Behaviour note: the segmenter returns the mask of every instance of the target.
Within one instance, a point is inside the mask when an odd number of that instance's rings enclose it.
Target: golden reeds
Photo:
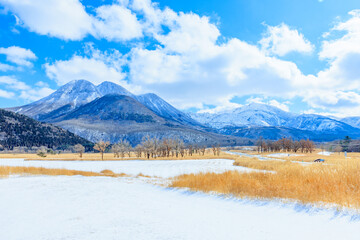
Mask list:
[[[170,187],[184,187],[194,191],[215,192],[223,194],[229,194],[240,197],[246,197],[272,199],[278,198],[299,201],[303,203],[332,204],[360,209],[360,161],[351,159],[336,164],[328,165],[319,163],[315,163],[311,165],[303,166],[297,163],[274,161],[261,161],[249,158],[250,159],[237,160],[238,165],[259,169],[272,170],[272,172],[257,172],[243,173],[236,171],[230,171],[220,174],[211,173],[189,174],[176,177]]]
[[[7,177],[11,175],[48,175],[55,176],[59,175],[72,176],[76,175],[87,176],[104,176],[117,177],[126,176],[126,174],[116,174],[114,173],[110,170],[104,170],[100,173],[88,171],[82,171],[63,169],[52,169],[40,167],[33,167],[11,166],[0,166],[0,177]]]

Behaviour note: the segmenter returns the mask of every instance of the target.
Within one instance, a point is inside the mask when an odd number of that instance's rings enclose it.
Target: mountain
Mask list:
[[[121,86],[112,82],[104,81],[106,82],[103,82],[99,85],[96,87],[100,95],[103,96],[110,94],[116,94],[128,96],[133,97],[135,97],[136,96]]]
[[[263,104],[254,103],[232,110],[213,114],[209,113],[191,114],[192,117],[203,124],[216,128],[219,133],[241,137],[256,138],[260,136],[269,139],[278,139],[282,137],[291,137],[295,139],[304,138],[308,138],[320,141],[325,141],[344,138],[346,135],[356,138],[360,138],[360,129],[338,120],[320,115],[310,114],[295,114],[287,112],[275,107]]]
[[[194,120],[187,114],[182,112],[175,108],[158,96],[153,93],[136,96],[124,88],[114,83],[106,81],[97,86],[86,80],[74,80],[59,88],[58,90],[47,97],[35,102],[21,107],[9,108],[9,110],[26,115],[38,120],[48,122],[54,122],[54,120],[63,115],[69,113],[77,108],[94,100],[110,94],[115,94],[128,96],[137,100],[160,116],[169,120],[190,126],[205,128],[200,123]]]
[[[183,124],[195,126],[200,126],[201,124],[193,119],[187,114],[180,111],[155,94],[151,93],[147,94],[145,94],[137,96],[136,99],[144,105],[160,116],[166,119],[181,123]]]
[[[348,118],[344,118],[339,121],[341,121],[350,125],[357,128],[360,128],[360,117],[346,117]]]
[[[89,82],[85,80],[75,80],[59,88],[58,90],[46,97],[30,104],[24,106],[12,108],[8,109],[28,116],[38,119],[39,115],[48,113],[66,105],[69,105],[69,108],[72,109],[92,101],[97,98],[102,97],[96,86]]]
[[[144,136],[152,136],[161,138],[168,137],[177,137],[182,139],[186,142],[210,145],[218,143],[225,145],[246,144],[248,143],[236,137],[221,135],[193,120],[189,115],[182,112],[172,106],[164,100],[154,94],[147,94],[136,96],[117,84],[109,82],[104,82],[97,86],[85,80],[77,80],[68,83],[52,94],[38,101],[31,104],[15,108],[11,108],[10,110],[28,115],[38,120],[59,126],[91,141],[107,140],[113,143],[125,138],[127,139],[134,145],[140,142]]]
[[[180,138],[189,143],[194,143],[210,145],[218,143],[225,145],[245,144],[245,142],[238,138],[202,131],[174,121],[161,117],[151,110],[135,99],[128,96],[115,94],[113,95],[106,95],[57,118],[52,120],[53,123],[94,142],[101,140],[105,140],[114,143],[122,139],[126,139],[134,145],[140,143],[143,137],[148,136],[162,138]]]
[[[291,119],[295,115],[290,113],[289,113],[275,107],[263,104],[253,103],[236,109],[215,114],[206,113],[194,114],[190,115],[196,120],[211,127],[219,129],[226,127],[245,126],[281,126]]]
[[[351,133],[351,132],[355,133],[359,132],[359,129],[353,127],[343,122],[327,117],[319,115],[311,114],[303,114],[293,117],[282,126],[297,128],[297,129],[313,131],[322,132],[344,134]]]
[[[0,109],[0,144],[4,147],[11,150],[12,149],[19,146],[32,147],[46,146],[50,148],[66,148],[66,146],[72,146],[78,143],[88,147],[92,147],[92,143],[70,132],[47,123],[42,123],[24,115],[18,114],[13,112]]]

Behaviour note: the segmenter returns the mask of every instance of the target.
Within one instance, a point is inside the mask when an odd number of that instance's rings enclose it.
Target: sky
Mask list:
[[[64,0],[0,0],[0,107],[5,108],[30,103],[48,95],[66,83],[78,79],[86,79],[97,85],[104,81],[111,81],[119,84],[136,94],[153,92],[181,110],[196,112],[219,112],[254,102],[269,104],[291,112],[330,115],[339,117],[360,116],[360,2],[356,0],[250,0],[197,0],[167,0],[160,1],[142,0],[94,1]]]

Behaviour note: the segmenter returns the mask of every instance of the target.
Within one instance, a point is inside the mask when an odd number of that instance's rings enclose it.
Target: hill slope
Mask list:
[[[33,147],[46,146],[50,148],[59,148],[67,146],[71,146],[79,143],[85,146],[91,146],[92,143],[70,132],[47,123],[41,123],[27,116],[0,109],[0,144],[7,149],[11,149],[18,146]]]

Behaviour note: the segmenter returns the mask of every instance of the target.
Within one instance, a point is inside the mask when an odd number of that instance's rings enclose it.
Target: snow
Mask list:
[[[298,154],[281,153],[276,153],[267,155],[269,157],[283,157],[298,156],[302,156]]]
[[[329,156],[333,153],[327,151],[323,151],[318,153],[320,155]]]
[[[82,240],[100,239],[104,240],[119,239],[264,239],[286,240],[291,239],[337,239],[358,240],[360,233],[360,217],[351,213],[340,214],[334,210],[323,210],[296,204],[283,204],[276,202],[241,200],[200,193],[192,193],[185,190],[175,190],[138,182],[129,183],[123,178],[89,177],[76,176],[72,177],[42,177],[13,177],[0,180],[1,197],[0,202],[0,239],[9,240],[71,239]]]
[[[22,159],[0,159],[0,165],[9,166],[26,166],[52,168],[61,168],[75,170],[99,172],[106,169],[111,170],[116,173],[125,173],[131,175],[136,175],[141,173],[150,176],[154,176],[166,178],[184,174],[204,172],[213,172],[220,173],[231,170],[244,171],[255,171],[246,167],[233,166],[233,160],[220,159],[198,160],[175,160],[171,161],[165,160],[153,160],[145,161],[139,160],[117,161],[25,161]]]

